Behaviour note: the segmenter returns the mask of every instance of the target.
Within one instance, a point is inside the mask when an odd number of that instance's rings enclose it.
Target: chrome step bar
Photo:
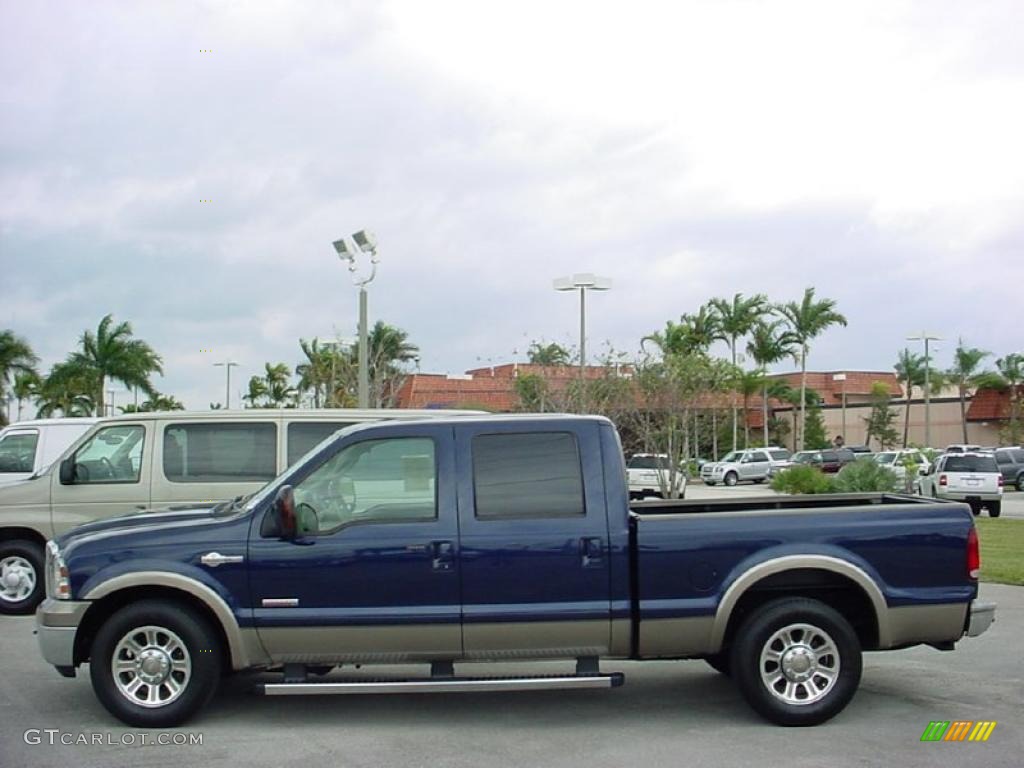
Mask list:
[[[624,683],[623,673],[594,675],[580,676],[571,675],[507,678],[472,678],[377,680],[352,680],[317,682],[266,683],[260,686],[264,695],[392,694],[443,692],[475,693],[484,692],[553,690],[593,689],[619,687]]]

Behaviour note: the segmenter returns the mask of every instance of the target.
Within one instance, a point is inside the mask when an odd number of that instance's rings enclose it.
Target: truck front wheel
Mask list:
[[[105,621],[96,635],[91,648],[90,675],[95,693],[105,708],[116,717],[131,726],[161,728],[179,725],[198,711],[213,696],[220,678],[222,655],[217,635],[202,616],[186,606],[154,600],[147,600],[125,606]]]
[[[732,650],[731,665],[732,675],[746,700],[762,716],[778,725],[797,726],[816,725],[837,715],[851,700],[858,686],[862,669],[861,648],[859,639],[847,620],[832,608],[817,600],[802,598],[785,598],[769,602],[751,614],[738,629]]]
[[[731,487],[735,486],[738,481],[738,475],[734,472],[730,472],[725,475],[724,480],[725,485]]]

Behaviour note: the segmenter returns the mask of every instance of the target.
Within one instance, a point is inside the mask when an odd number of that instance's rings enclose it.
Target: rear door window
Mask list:
[[[24,473],[33,471],[39,435],[36,430],[18,432],[9,432],[0,439],[0,477],[4,473]]]
[[[581,516],[585,513],[580,456],[575,434],[564,432],[544,433],[512,433],[479,435],[473,438],[472,445],[476,517],[483,520],[519,518],[552,518]]]
[[[238,422],[230,423],[194,424],[180,423],[167,425],[163,439],[163,469],[165,477],[172,482],[193,483],[248,482],[271,480],[276,476],[276,442],[277,428],[275,424],[262,422]]]

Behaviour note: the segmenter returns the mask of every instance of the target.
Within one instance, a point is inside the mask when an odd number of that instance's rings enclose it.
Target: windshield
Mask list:
[[[247,511],[252,509],[278,489],[282,485],[288,484],[291,478],[306,464],[307,460],[339,436],[350,432],[366,424],[361,423],[348,426],[329,435],[311,448],[286,469],[282,474],[266,483],[263,487],[248,497],[244,507]]]
[[[896,452],[882,452],[874,455],[874,459],[877,463],[884,464],[890,464],[895,463],[898,455]]]
[[[790,451],[783,449],[779,449],[775,450],[770,450],[769,454],[772,460],[777,461],[782,461],[786,460],[790,458]]]
[[[738,451],[733,451],[726,454],[720,461],[724,463],[725,462],[738,462],[742,457],[742,452]]]
[[[810,463],[814,461],[821,461],[821,457],[820,453],[809,451],[803,451],[796,453],[791,460],[796,463]]]

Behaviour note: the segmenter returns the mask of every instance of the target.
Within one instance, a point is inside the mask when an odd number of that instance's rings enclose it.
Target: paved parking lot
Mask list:
[[[1018,766],[1024,753],[1024,659],[1019,649],[1024,630],[1024,588],[983,584],[982,595],[1000,603],[997,623],[982,637],[963,642],[958,652],[942,653],[926,648],[867,655],[861,689],[850,706],[832,722],[810,729],[784,729],[764,723],[747,708],[729,682],[700,662],[608,663],[604,669],[625,671],[626,686],[609,691],[476,694],[261,698],[250,693],[250,680],[231,679],[208,708],[182,731],[203,736],[201,746],[140,746],[143,733],[154,739],[157,733],[127,729],[105,713],[94,697],[84,668],[74,680],[62,679],[38,657],[30,617],[2,620],[0,635],[0,765],[5,766],[256,766],[467,766],[575,766],[600,767],[709,765],[760,766]],[[920,743],[920,736],[931,720],[997,720],[998,724],[987,743]],[[114,745],[50,745],[42,732],[38,744],[26,744],[26,729],[59,729],[62,733],[113,740]],[[515,665],[502,670],[515,675]]]

